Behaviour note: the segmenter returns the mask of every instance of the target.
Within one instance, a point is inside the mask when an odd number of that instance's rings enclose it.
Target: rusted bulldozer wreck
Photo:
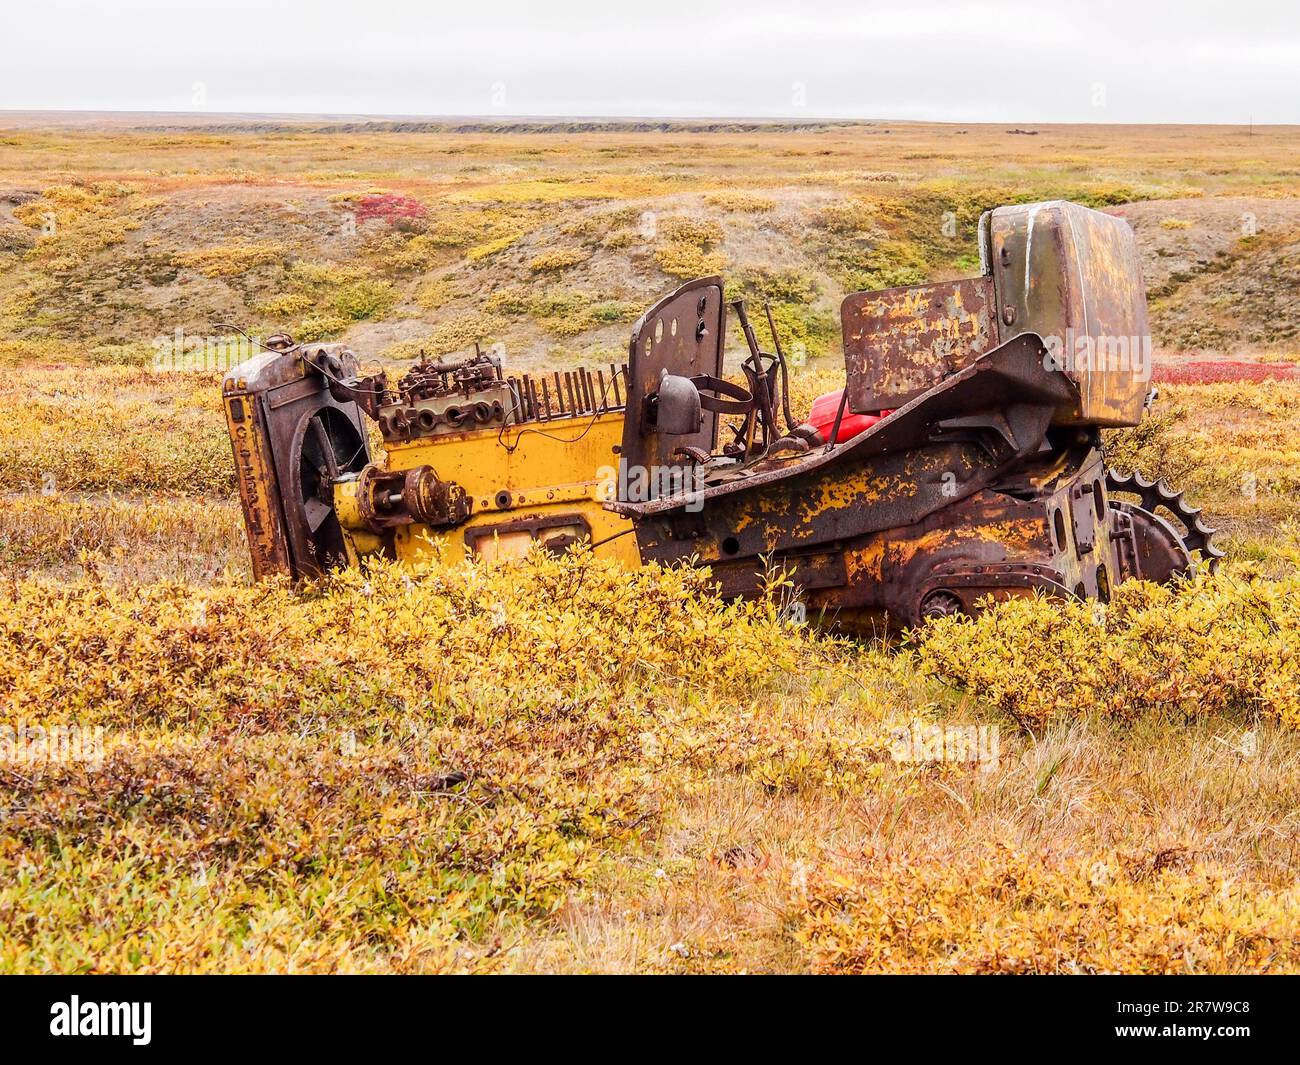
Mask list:
[[[752,594],[765,561],[788,569],[808,609],[845,619],[864,611],[912,625],[924,617],[974,611],[979,600],[1033,592],[1106,600],[1113,585],[1134,576],[1162,582],[1191,570],[1195,551],[1214,562],[1209,528],[1170,490],[1107,472],[1101,451],[1100,430],[1139,423],[1150,388],[1150,340],[1140,265],[1131,229],[1116,218],[1064,202],[992,210],[980,224],[983,277],[848,296],[841,308],[847,384],[830,434],[793,426],[771,446],[705,462],[691,510],[681,496],[614,506],[634,521],[642,558],[666,562],[687,557],[710,566],[728,594]],[[706,394],[712,380],[698,374],[698,292],[721,290],[712,278],[680,291],[650,311],[634,331],[630,357],[635,382],[688,377]],[[654,424],[677,420],[635,405],[629,408],[626,451],[637,460],[662,459],[672,446]],[[873,423],[842,441],[845,415],[869,415]],[[773,360],[754,349],[746,367],[751,383]],[[722,321],[703,322],[703,335],[721,336]],[[777,415],[770,399],[759,421],[774,424]],[[718,367],[720,343],[705,360]]]
[[[489,357],[419,364],[392,387],[383,375],[361,378],[347,350],[287,345],[231,371],[225,394],[257,572],[306,576],[374,554],[398,558],[519,555],[535,542],[560,551],[581,540],[629,565],[653,562],[709,566],[727,596],[755,596],[773,568],[787,571],[808,614],[851,626],[883,619],[909,627],[926,617],[973,612],[982,600],[1030,594],[1106,599],[1115,584],[1134,577],[1166,582],[1220,556],[1197,512],[1166,486],[1107,471],[1099,442],[1102,429],[1138,424],[1148,400],[1151,366],[1145,297],[1133,233],[1122,220],[1064,202],[993,209],[980,220],[981,277],[849,295],[841,307],[847,382],[800,422],[790,412],[787,363],[774,328],[774,353],[761,351],[741,301],[732,305],[748,351],[737,376],[723,374],[727,306],[720,277],[691,281],[647,312],[634,327],[626,366],[545,377],[510,377]],[[370,465],[362,414],[378,421],[389,456],[384,467]]]

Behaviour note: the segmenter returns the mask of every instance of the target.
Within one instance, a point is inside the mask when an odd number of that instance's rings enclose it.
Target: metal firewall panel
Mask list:
[[[1151,341],[1140,259],[1132,229],[1123,219],[1063,201],[996,208],[980,224],[992,270],[1003,339],[1029,332],[1042,336],[1054,361],[1079,386],[1079,407],[1058,412],[1056,423],[1112,427],[1135,425],[1140,420],[1151,377]]]
[[[849,409],[860,414],[898,408],[928,390],[949,374],[967,366],[998,343],[991,278],[981,278],[854,293],[844,299],[841,310]]]
[[[673,460],[674,451],[691,446],[711,451],[717,442],[717,414],[705,410],[699,432],[676,436],[656,431],[646,400],[657,392],[661,372],[688,377],[703,375],[721,378],[725,323],[722,278],[715,276],[691,281],[650,309],[634,326],[629,351],[626,415],[621,454],[628,467],[639,466],[651,471],[681,464]]]

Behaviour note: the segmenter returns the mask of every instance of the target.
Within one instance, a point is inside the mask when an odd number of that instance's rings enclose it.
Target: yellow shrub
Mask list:
[[[241,275],[256,267],[279,261],[284,253],[280,246],[271,244],[254,244],[211,247],[177,254],[173,258],[178,266],[192,268],[210,278],[227,278]]]
[[[1276,718],[1291,726],[1300,726],[1300,577],[1266,581],[1243,569],[1168,587],[1133,581],[1118,586],[1108,607],[1091,602],[1066,603],[1038,598],[1011,601],[976,617],[933,620],[917,633],[919,666],[930,673],[962,687],[1028,729],[1038,729],[1053,719],[1095,714],[1125,719],[1151,713],[1177,722],[1219,713],[1249,719],[1257,715]]]
[[[323,313],[311,315],[305,318],[293,329],[292,334],[296,340],[308,342],[324,341],[334,339],[351,326],[353,320],[348,316],[330,311]]]
[[[709,250],[723,238],[723,230],[715,221],[685,217],[671,217],[658,223],[658,236],[661,242],[654,251],[655,262],[664,273],[678,278],[692,278],[722,272],[727,261],[725,255]]]
[[[688,279],[720,273],[726,266],[728,259],[721,253],[705,251],[695,245],[674,241],[670,241],[657,247],[654,254],[655,262],[664,273],[676,277]]]
[[[16,207],[13,212],[15,219],[42,232],[28,255],[48,270],[59,272],[82,266],[86,257],[122,241],[128,232],[138,228],[138,220],[132,216],[134,196],[129,186],[116,182],[97,182],[86,184],[57,185],[46,189],[40,198]]]
[[[776,205],[775,200],[762,196],[744,192],[733,191],[710,194],[704,198],[706,202],[725,211],[751,213],[765,213],[774,209]]]
[[[278,295],[258,305],[256,309],[260,315],[273,320],[282,320],[302,315],[316,305],[313,296],[305,292],[291,292]]]
[[[477,342],[484,346],[490,345],[501,322],[493,315],[471,310],[448,314],[427,336],[414,340],[400,342],[389,347],[383,353],[385,357],[395,359],[415,358],[421,351],[433,355],[441,355],[468,350]]]
[[[677,242],[707,249],[719,243],[723,238],[723,229],[716,221],[687,217],[671,217],[661,221],[658,225],[658,234],[670,242]]]
[[[455,284],[448,278],[433,278],[420,285],[415,294],[415,301],[422,308],[426,310],[438,310],[456,296]]]
[[[148,586],[127,590],[101,584],[21,583],[0,601],[0,637],[12,651],[0,660],[0,724],[103,726],[104,764],[46,761],[0,771],[0,802],[11,812],[0,848],[0,911],[24,914],[0,944],[0,969],[341,969],[435,970],[475,961],[452,945],[486,938],[505,921],[544,920],[638,837],[672,790],[710,773],[742,772],[776,790],[844,786],[880,773],[877,733],[851,719],[862,700],[832,675],[836,647],[795,637],[771,602],[727,605],[713,597],[701,572],[648,569],[630,574],[587,553],[510,565],[352,571],[313,588]],[[842,708],[818,724],[766,708],[793,684],[811,684],[814,703]],[[134,878],[122,878],[119,861],[147,857]]]
[[[466,257],[473,261],[478,261],[492,256],[507,249],[517,242],[522,234],[509,234],[470,248],[466,251]]]
[[[896,853],[865,853],[852,863],[843,859],[817,870],[790,900],[796,941],[809,952],[812,966],[821,972],[1039,974],[1066,973],[1237,973],[1300,971],[1300,942],[1293,933],[1300,919],[1300,889],[1266,892],[1209,863],[1190,862],[1177,850],[1147,856],[1103,853],[1063,860],[998,849],[985,853],[922,861]]]
[[[258,312],[275,321],[311,311],[292,332],[297,340],[313,341],[329,339],[344,331],[355,321],[384,316],[397,303],[397,290],[385,280],[367,276],[359,265],[298,260],[291,264],[284,275],[287,291],[259,305]]]
[[[0,338],[0,365],[7,367],[14,367],[45,362],[74,360],[80,352],[79,345],[71,344],[65,340],[50,338]]]
[[[334,287],[359,280],[362,275],[359,266],[332,262],[315,262],[304,260],[296,260],[289,265],[285,277],[292,287],[302,290],[308,290]]]
[[[840,235],[858,235],[872,232],[876,227],[878,219],[877,208],[872,204],[858,199],[846,199],[832,202],[816,211],[815,220],[819,225],[832,233]]]
[[[794,268],[755,266],[744,271],[741,276],[741,284],[761,300],[766,299],[770,301],[802,304],[812,302],[818,295],[820,286],[815,278],[809,274]]]
[[[588,253],[579,248],[560,248],[538,255],[529,262],[529,269],[535,273],[560,271],[586,261],[589,257]]]
[[[339,287],[332,295],[330,303],[336,314],[351,320],[360,320],[384,316],[397,301],[397,293],[391,285],[381,280],[363,279]]]
[[[582,291],[555,289],[539,292],[529,288],[515,287],[497,290],[487,301],[487,310],[510,316],[529,316],[550,333],[560,336],[571,337],[604,325],[634,321],[641,311],[640,304],[616,300],[602,300]]]

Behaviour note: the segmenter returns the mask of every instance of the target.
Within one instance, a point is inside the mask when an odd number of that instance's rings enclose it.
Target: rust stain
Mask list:
[[[998,339],[991,280],[986,277],[966,280],[851,294],[842,302],[841,311],[850,408],[861,413],[895,408],[922,394],[946,375],[964,367],[993,346]]]

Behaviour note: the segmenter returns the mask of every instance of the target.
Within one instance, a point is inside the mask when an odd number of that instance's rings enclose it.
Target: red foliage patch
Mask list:
[[[425,206],[415,199],[393,194],[367,195],[358,202],[355,214],[358,222],[377,218],[392,224],[405,219],[422,218],[427,212]]]
[[[1270,379],[1287,380],[1296,378],[1300,371],[1300,366],[1284,363],[1272,364],[1225,360],[1188,362],[1176,365],[1156,365],[1153,369],[1153,380],[1158,383],[1183,384],[1205,384],[1235,382],[1257,382]]]

